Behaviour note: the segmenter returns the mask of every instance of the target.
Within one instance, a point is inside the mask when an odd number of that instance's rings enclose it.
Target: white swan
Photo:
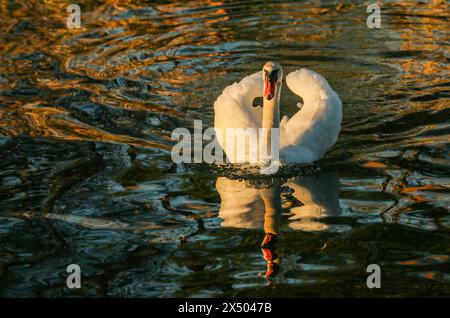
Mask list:
[[[321,158],[329,148],[335,144],[340,130],[342,115],[342,102],[322,75],[307,69],[301,69],[288,74],[286,81],[288,88],[303,99],[304,104],[298,112],[290,119],[285,115],[280,123],[279,102],[283,75],[281,66],[275,62],[269,62],[264,65],[263,71],[243,78],[239,83],[235,83],[225,88],[214,104],[215,116],[214,125],[217,135],[217,140],[227,156],[228,162],[250,162],[253,154],[259,162],[259,142],[246,141],[245,155],[240,158],[236,156],[235,144],[231,145],[226,138],[227,128],[257,129],[262,128],[279,128],[279,139],[271,139],[279,144],[279,158],[286,163],[310,163]],[[254,99],[263,95],[263,107],[256,107],[252,105]],[[270,140],[269,142],[267,148],[270,149]]]

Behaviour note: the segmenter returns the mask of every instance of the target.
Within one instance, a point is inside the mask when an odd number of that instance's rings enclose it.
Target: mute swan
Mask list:
[[[214,125],[217,135],[218,142],[225,152],[228,162],[234,163],[239,162],[260,162],[265,159],[260,157],[260,140],[258,135],[258,142],[251,142],[248,136],[246,140],[244,157],[236,157],[235,145],[228,141],[226,137],[228,128],[256,129],[263,128],[269,128],[267,149],[270,149],[270,140],[279,146],[279,158],[286,163],[310,163],[321,158],[329,148],[335,144],[340,130],[342,115],[342,104],[339,97],[330,86],[324,77],[313,71],[304,68],[293,72],[287,75],[286,80],[288,88],[303,99],[304,104],[298,112],[290,119],[285,115],[280,122],[280,97],[283,74],[281,66],[275,62],[267,62],[261,71],[242,79],[239,83],[235,83],[225,88],[223,92],[216,100],[214,106],[215,114]],[[263,95],[263,108],[252,106],[253,100]],[[279,135],[275,135],[270,139],[270,128],[279,128]],[[257,157],[256,161],[250,159]]]

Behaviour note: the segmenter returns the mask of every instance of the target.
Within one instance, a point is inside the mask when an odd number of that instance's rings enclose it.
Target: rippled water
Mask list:
[[[67,1],[1,1],[0,6],[0,145],[0,297],[47,296],[124,296],[128,297],[227,296],[450,296],[450,141],[450,36],[449,5],[447,1],[382,1],[382,29],[368,29],[366,7],[358,1],[178,1],[78,1],[82,10],[82,28],[69,30],[65,25]],[[228,178],[226,173],[203,166],[173,165],[170,156],[172,130],[177,127],[192,128],[194,118],[212,126],[214,100],[226,86],[260,69],[265,61],[278,59],[287,73],[301,67],[309,67],[324,75],[344,102],[343,130],[335,147],[313,171],[268,180]],[[66,289],[66,265],[78,263],[82,270],[82,290]],[[382,267],[382,289],[370,290],[366,287],[366,267],[373,262]],[[260,248],[266,225],[280,232],[280,241],[268,250]],[[293,114],[296,98],[284,88],[281,113]],[[277,263],[275,276],[265,279],[268,251]],[[277,214],[264,215],[268,196],[277,207]]]

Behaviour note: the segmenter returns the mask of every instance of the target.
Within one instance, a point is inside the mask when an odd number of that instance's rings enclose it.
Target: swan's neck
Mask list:
[[[267,154],[271,153],[272,142],[276,143],[276,145],[279,145],[279,133],[272,137],[271,130],[273,128],[279,128],[280,122],[280,112],[279,107],[281,87],[281,83],[278,83],[275,89],[275,95],[270,101],[263,97],[263,109],[262,128],[267,130]],[[278,138],[277,140],[273,140],[273,138]]]
[[[262,128],[268,128],[266,129],[275,128],[279,128],[280,119],[279,110],[280,93],[281,89],[280,84],[277,84],[275,91],[275,95],[270,101],[263,97],[263,115]]]

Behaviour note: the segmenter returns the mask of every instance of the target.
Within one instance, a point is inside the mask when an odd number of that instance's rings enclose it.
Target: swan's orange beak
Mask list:
[[[275,93],[277,82],[278,74],[278,70],[271,70],[273,71],[264,70],[264,96],[267,100],[271,100],[275,95]]]
[[[270,100],[274,97],[275,93],[275,89],[276,81],[271,77],[273,76],[267,76],[267,74],[264,78],[264,98],[268,99],[266,100]]]

